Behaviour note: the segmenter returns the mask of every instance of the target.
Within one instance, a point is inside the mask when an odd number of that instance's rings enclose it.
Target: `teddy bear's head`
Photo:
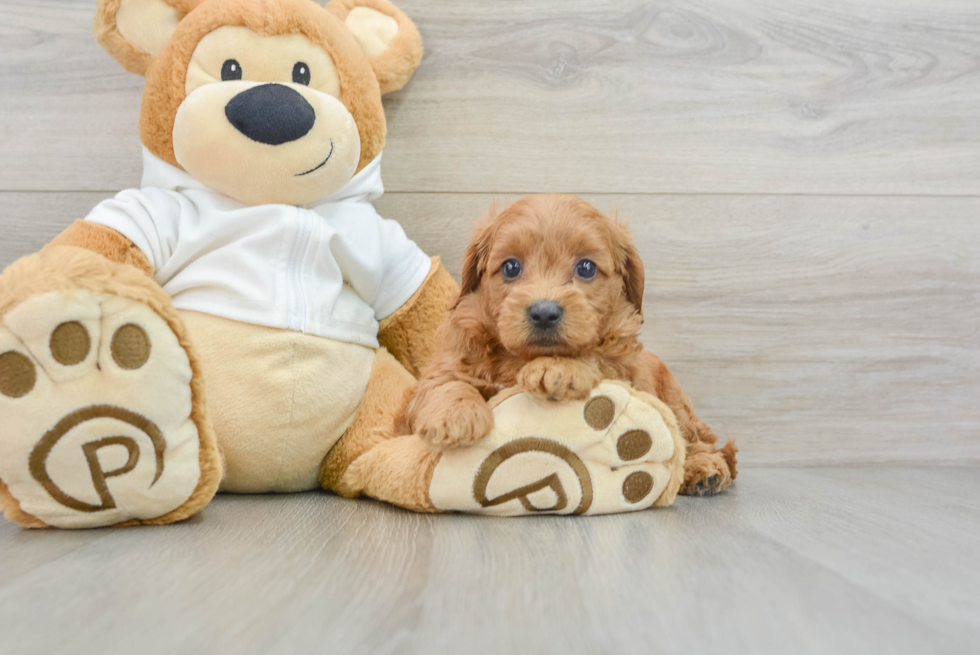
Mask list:
[[[323,7],[310,0],[99,0],[94,30],[101,45],[128,70],[147,77],[140,119],[141,140],[147,149],[161,159],[184,170],[207,185],[247,205],[275,203],[302,205],[323,198],[338,190],[382,151],[386,127],[381,95],[404,86],[422,57],[421,38],[413,23],[388,0],[333,0]]]

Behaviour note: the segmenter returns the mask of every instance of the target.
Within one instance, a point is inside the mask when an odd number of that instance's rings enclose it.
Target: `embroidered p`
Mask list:
[[[153,422],[138,414],[113,405],[93,405],[73,412],[65,417],[41,438],[30,454],[29,465],[31,476],[61,505],[80,512],[97,512],[116,508],[116,503],[109,490],[107,480],[131,472],[138,464],[142,453],[137,440],[130,436],[110,436],[83,443],[81,448],[90,473],[92,484],[100,502],[93,504],[69,495],[54,480],[48,470],[47,461],[59,441],[72,430],[89,421],[107,418],[123,422],[137,429],[148,437],[153,449],[155,472],[151,488],[163,474],[166,443],[160,430]],[[124,448],[127,453],[127,461],[116,469],[104,470],[98,454],[101,449],[114,446]]]

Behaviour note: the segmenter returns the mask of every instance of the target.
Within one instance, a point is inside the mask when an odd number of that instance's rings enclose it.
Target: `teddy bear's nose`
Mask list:
[[[248,138],[264,144],[278,145],[300,139],[310,131],[315,123],[316,115],[314,109],[298,91],[283,85],[270,83],[251,88],[233,97],[226,106],[225,113],[231,124]]]

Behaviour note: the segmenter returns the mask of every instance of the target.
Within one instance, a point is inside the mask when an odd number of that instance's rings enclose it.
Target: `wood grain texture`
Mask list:
[[[980,459],[980,257],[980,199],[697,196],[586,196],[600,210],[616,210],[630,223],[646,267],[644,343],[671,366],[698,411],[722,438],[736,438],[745,462],[768,464]],[[397,194],[384,197],[377,205],[384,215],[399,220],[426,250],[443,256],[452,274],[458,274],[472,219],[487,210],[491,195]],[[505,204],[517,196],[500,196]]]
[[[974,565],[980,522],[977,468],[913,468],[748,470],[730,491],[713,499],[682,498],[670,509],[606,517],[502,519],[415,515],[369,501],[348,501],[322,494],[244,497],[220,496],[191,523],[155,528],[69,532],[26,532],[9,523],[0,524],[0,560],[17,572],[0,580],[0,651],[20,655],[172,653],[553,653],[892,653],[976,652],[980,645],[980,575]],[[62,557],[42,561],[33,551],[64,549]]]
[[[977,194],[980,190],[980,6],[972,0],[829,0],[702,0],[680,3],[667,0],[567,0],[442,3],[429,0],[403,0],[399,3],[420,26],[427,54],[413,83],[388,99],[389,143],[386,152],[386,184],[391,191],[524,192],[533,191],[699,193]],[[0,5],[0,76],[4,90],[0,110],[0,190],[78,190],[119,189],[137,184],[140,169],[137,126],[142,80],[122,71],[96,44],[90,33],[92,3],[73,0],[1,0]]]
[[[736,438],[745,464],[814,464],[927,460],[949,462],[980,459],[980,332],[980,221],[980,198],[917,198],[586,195],[603,211],[617,209],[633,228],[647,272],[644,343],[672,367],[700,414],[724,438]],[[457,280],[471,225],[488,207],[493,197],[474,194],[388,194],[376,204],[383,215],[397,219],[427,252],[440,255]],[[4,194],[0,194],[8,237],[0,245],[0,267],[37,248],[77,217],[81,217],[106,194]]]

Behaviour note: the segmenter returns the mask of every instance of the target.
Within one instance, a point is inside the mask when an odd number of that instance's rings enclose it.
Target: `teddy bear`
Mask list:
[[[382,194],[381,161],[387,127],[381,97],[404,86],[422,60],[421,36],[412,21],[388,0],[332,0],[324,6],[309,0],[98,0],[94,29],[98,41],[126,70],[146,77],[139,126],[143,152],[142,185],[102,202],[41,250],[12,264],[0,277],[0,504],[6,517],[26,527],[76,528],[167,524],[187,518],[206,506],[218,491],[245,493],[294,492],[321,488],[349,497],[365,494],[416,511],[467,511],[490,514],[603,513],[670,504],[683,478],[684,445],[669,407],[620,383],[604,382],[585,400],[556,407],[511,389],[491,401],[497,427],[475,447],[444,452],[413,435],[398,436],[393,426],[403,400],[435,349],[435,334],[459,288],[439,260],[424,253],[395,221],[381,218],[370,203]],[[655,447],[635,461],[609,460],[619,435],[646,429]],[[625,493],[623,479],[638,467],[651,472],[643,494]]]

